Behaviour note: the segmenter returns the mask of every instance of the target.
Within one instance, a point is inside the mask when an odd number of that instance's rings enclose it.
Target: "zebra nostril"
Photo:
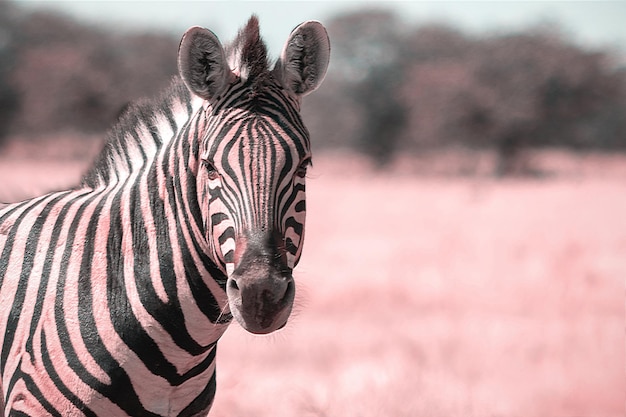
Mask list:
[[[235,279],[230,279],[228,283],[228,287],[232,290],[237,291],[239,291],[239,287]]]

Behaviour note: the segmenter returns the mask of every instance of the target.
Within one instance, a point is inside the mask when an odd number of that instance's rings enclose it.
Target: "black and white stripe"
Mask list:
[[[134,105],[111,131],[105,148],[78,188],[0,207],[0,400],[0,416],[206,416],[214,396],[216,343],[234,316],[247,331],[266,334],[284,326],[290,314],[295,288],[292,272],[300,257],[304,230],[305,202],[304,176],[311,159],[309,137],[299,115],[300,98],[318,87],[328,66],[329,44],[325,29],[317,22],[305,22],[292,32],[276,65],[270,70],[266,57],[266,48],[259,36],[257,19],[253,17],[231,46],[226,48],[206,29],[192,28],[184,35],[179,52],[180,75],[160,99]]]

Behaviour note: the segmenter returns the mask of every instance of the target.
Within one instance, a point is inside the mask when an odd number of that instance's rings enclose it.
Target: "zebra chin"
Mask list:
[[[238,267],[228,279],[226,291],[232,315],[244,329],[254,334],[267,334],[283,328],[286,324],[291,313],[295,296],[295,283],[291,274],[283,269],[277,269],[261,263]]]

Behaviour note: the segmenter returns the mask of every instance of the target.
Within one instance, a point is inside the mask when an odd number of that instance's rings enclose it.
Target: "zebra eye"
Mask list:
[[[296,176],[300,178],[305,178],[307,173],[307,169],[311,164],[311,159],[309,158],[305,158],[300,164],[295,173]]]
[[[212,162],[203,159],[202,161],[204,166],[207,171],[207,173],[209,180],[216,180],[220,178],[220,174],[219,173]]]

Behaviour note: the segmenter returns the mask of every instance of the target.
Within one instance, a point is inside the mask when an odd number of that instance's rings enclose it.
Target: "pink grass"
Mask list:
[[[368,173],[360,163],[343,164],[334,158],[317,158],[308,185],[308,221],[304,257],[296,272],[299,306],[286,329],[268,337],[254,337],[233,324],[218,347],[218,391],[212,416],[424,416],[617,417],[626,414],[626,346],[624,332],[624,286],[626,275],[626,183],[623,178],[592,177],[543,181],[441,180]],[[80,163],[30,162],[1,159],[0,164],[0,201],[74,183],[85,165]]]

